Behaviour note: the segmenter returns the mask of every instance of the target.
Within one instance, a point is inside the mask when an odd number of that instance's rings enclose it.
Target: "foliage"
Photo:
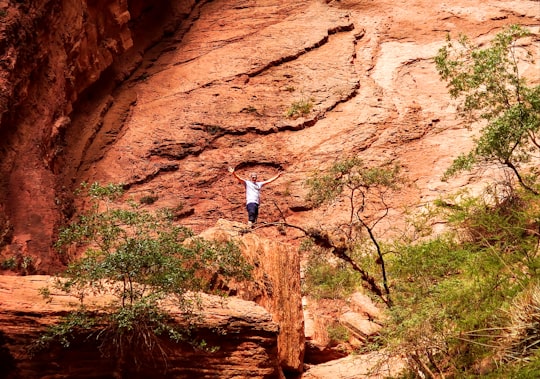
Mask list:
[[[525,291],[515,298],[508,312],[508,316],[510,321],[502,337],[502,349],[503,359],[507,362],[523,361],[527,362],[535,358],[533,354],[538,353],[538,349],[540,344],[540,285],[537,283],[529,289]]]
[[[441,211],[451,228],[449,232],[414,244],[397,242],[392,255],[387,258],[389,273],[393,279],[394,305],[391,310],[392,327],[386,328],[384,338],[389,344],[393,341],[403,349],[415,366],[415,371],[422,371],[425,375],[434,377],[436,373],[450,373],[459,377],[475,377],[478,363],[484,358],[502,363],[507,361],[508,351],[518,352],[523,357],[535,356],[540,337],[537,333],[531,333],[536,327],[526,328],[537,317],[535,297],[523,295],[528,289],[536,287],[540,277],[538,247],[540,241],[539,226],[539,211],[540,199],[528,192],[506,190],[504,199],[499,193],[487,192],[485,196],[440,201]],[[531,365],[519,363],[524,367],[532,370]],[[515,303],[519,297],[526,300]]]
[[[515,175],[521,185],[533,192],[534,177],[527,177],[520,171],[520,164],[528,162],[533,155],[538,152],[540,145],[537,135],[540,128],[540,86],[529,87],[520,70],[520,63],[526,60],[531,60],[531,54],[518,42],[529,34],[529,30],[513,24],[496,35],[489,47],[483,48],[476,46],[465,36],[460,36],[457,45],[449,39],[447,45],[440,49],[435,59],[436,65],[441,79],[447,81],[450,95],[455,98],[462,98],[462,103],[459,109],[462,116],[468,117],[470,121],[482,119],[487,122],[476,141],[476,146],[472,151],[457,158],[446,174],[446,178],[464,169],[469,169],[474,165],[482,161],[497,162],[509,168]]]
[[[328,336],[332,344],[338,344],[344,342],[348,342],[350,338],[350,333],[348,329],[339,322],[333,322],[327,326],[327,330]]]
[[[251,267],[244,261],[237,246],[231,243],[215,243],[193,237],[188,229],[174,224],[167,212],[150,213],[131,200],[125,208],[114,208],[112,201],[121,197],[122,187],[113,185],[103,186],[96,184],[82,186],[82,193],[91,200],[91,208],[60,232],[57,247],[63,251],[75,245],[86,250],[80,258],[70,257],[71,263],[55,284],[58,289],[79,299],[80,308],[68,316],[59,326],[54,327],[39,342],[43,345],[53,340],[59,340],[64,345],[69,345],[69,338],[81,331],[89,332],[93,327],[98,329],[96,336],[101,342],[102,351],[124,355],[136,352],[135,360],[145,355],[153,358],[157,353],[165,359],[156,336],[162,334],[173,340],[180,340],[186,333],[170,322],[170,318],[160,307],[160,303],[166,299],[174,299],[175,304],[181,308],[188,321],[193,317],[198,305],[197,297],[190,291],[210,291],[218,278],[236,277],[243,280],[249,277]],[[111,302],[89,309],[86,301],[89,295],[112,296]]]
[[[285,113],[285,116],[289,118],[294,118],[304,116],[310,113],[313,107],[313,99],[302,99],[298,101],[294,101]]]
[[[395,189],[398,185],[396,180],[399,173],[399,166],[395,165],[390,167],[367,167],[359,157],[350,157],[338,161],[322,174],[318,172],[309,179],[307,183],[311,188],[308,198],[317,206],[329,201],[333,200],[345,190],[349,191],[354,195],[359,191],[361,196],[361,206],[365,206],[365,196],[367,192],[372,191],[385,192],[391,189]]]
[[[150,205],[154,203],[158,200],[158,196],[152,195],[146,195],[142,197],[140,197],[142,198],[138,201],[142,204]]]
[[[3,260],[2,261],[0,265],[1,269],[6,270],[12,270],[16,268],[17,266],[17,261],[15,257],[13,256],[10,257]]]
[[[321,252],[313,251],[308,261],[305,272],[305,279],[303,285],[303,292],[317,299],[344,299],[356,290],[361,280],[359,275],[342,261],[332,262],[328,259],[328,255]]]
[[[359,246],[364,247],[360,253],[356,252],[357,256],[375,256],[372,260],[377,262],[380,268],[386,297],[384,301],[390,304],[384,259],[382,249],[373,231],[376,226],[388,213],[389,207],[385,200],[393,191],[398,189],[400,180],[399,168],[396,164],[388,167],[367,167],[362,160],[356,157],[339,160],[327,170],[323,172],[315,172],[306,182],[309,188],[308,199],[315,207],[344,197],[348,205],[348,217],[345,222],[335,226],[335,230],[325,233],[332,242],[328,246],[335,255],[351,264],[354,270],[362,274],[362,280],[368,283],[369,289],[379,296],[383,296],[383,291],[372,274],[358,264],[354,257],[355,252]],[[365,248],[364,238],[361,233],[366,231],[374,249]]]
[[[16,256],[12,256],[4,259],[0,264],[0,269],[7,270],[17,271],[23,275],[30,275],[35,274],[36,270],[34,261],[33,257],[21,254],[17,254]]]

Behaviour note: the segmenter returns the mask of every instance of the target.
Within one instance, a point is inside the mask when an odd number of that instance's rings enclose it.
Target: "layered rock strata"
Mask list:
[[[223,220],[219,220],[216,226],[201,233],[201,237],[221,241],[233,241],[239,245],[244,256],[254,267],[251,281],[234,284],[231,284],[231,288],[238,297],[253,301],[262,306],[270,312],[274,321],[278,323],[280,331],[278,339],[279,357],[280,365],[286,373],[302,373],[305,349],[304,322],[301,298],[300,277],[300,258],[297,250],[287,244],[263,238],[256,234],[257,230],[247,230],[244,224]]]
[[[77,302],[75,298],[52,292],[51,301],[45,301],[39,294],[39,288],[51,285],[51,277],[45,276],[0,276],[0,373],[3,378],[23,378],[27,379],[53,377],[86,378],[114,378],[118,377],[141,378],[157,377],[164,378],[203,378],[283,378],[278,355],[278,325],[266,310],[252,302],[239,299],[202,295],[202,312],[193,334],[199,340],[204,339],[212,350],[195,349],[191,346],[161,340],[166,353],[166,363],[156,359],[155,364],[149,364],[136,370],[119,359],[102,356],[92,339],[82,342],[77,340],[68,348],[56,347],[30,356],[29,348],[44,330],[72,308],[71,303]],[[178,319],[179,311],[171,307],[170,313]]]
[[[72,211],[69,201],[64,201],[66,183],[58,175],[66,170],[65,162],[57,160],[66,147],[66,133],[71,136],[75,150],[94,138],[91,132],[71,128],[74,110],[92,92],[91,96],[106,96],[140,64],[145,50],[163,37],[164,33],[176,30],[190,13],[195,4],[192,0],[173,2],[167,0],[149,1],[142,0],[78,1],[43,0],[28,2],[0,0],[0,160],[0,247],[5,246],[5,255],[32,258],[34,271],[43,272],[54,270],[56,258],[51,248],[56,228]],[[71,160],[68,166],[78,167],[79,163]]]

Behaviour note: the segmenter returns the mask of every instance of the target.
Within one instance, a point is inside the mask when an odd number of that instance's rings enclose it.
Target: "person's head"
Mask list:
[[[257,174],[253,172],[250,175],[250,177],[251,181],[256,182],[257,180]]]

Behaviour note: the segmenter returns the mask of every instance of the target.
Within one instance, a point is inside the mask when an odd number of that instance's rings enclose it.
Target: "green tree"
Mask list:
[[[450,95],[454,98],[461,98],[462,102],[459,108],[460,115],[471,121],[482,119],[486,122],[478,138],[472,151],[457,158],[444,176],[448,177],[462,170],[471,168],[476,164],[483,161],[499,163],[509,168],[523,187],[536,194],[534,175],[525,175],[520,165],[529,161],[532,156],[540,151],[540,142],[537,137],[540,126],[540,86],[528,86],[520,70],[520,63],[526,60],[532,61],[531,54],[520,41],[531,33],[518,25],[512,25],[497,34],[487,48],[474,45],[466,36],[460,36],[457,44],[449,39],[446,45],[440,49],[435,59],[437,70],[442,80],[447,81]]]
[[[423,372],[424,376],[434,378],[454,376],[461,378],[478,377],[478,367],[492,361],[493,367],[485,366],[485,371],[495,370],[491,378],[538,377],[538,362],[528,365],[538,358],[539,329],[537,328],[540,297],[539,284],[540,274],[538,197],[519,187],[502,188],[495,186],[478,198],[463,193],[455,194],[437,202],[437,222],[444,220],[446,232],[412,242],[402,239],[396,240],[393,252],[386,257],[392,281],[394,305],[390,312],[390,324],[384,329],[382,338],[408,357],[414,372]],[[510,371],[520,372],[534,370],[535,375],[525,376],[510,375]],[[497,191],[505,192],[498,196]]]
[[[166,356],[161,348],[158,335],[163,335],[175,341],[186,340],[189,331],[180,329],[160,306],[163,301],[171,300],[182,309],[187,321],[196,315],[198,300],[192,291],[211,291],[220,278],[234,277],[241,280],[249,277],[251,267],[244,261],[237,246],[231,243],[216,243],[195,238],[187,228],[175,225],[167,211],[151,213],[132,200],[122,208],[113,208],[113,201],[122,194],[122,187],[115,185],[101,186],[96,184],[82,186],[82,194],[91,201],[91,208],[60,232],[57,247],[66,254],[69,249],[85,250],[81,257],[73,257],[66,271],[57,278],[56,287],[66,293],[76,296],[80,302],[79,307],[41,338],[39,344],[44,345],[57,340],[68,347],[78,333],[94,333],[103,353],[118,355],[122,361],[138,364],[149,359],[160,358],[166,361]],[[88,306],[85,301],[89,294],[113,298],[104,304]],[[50,290],[44,290],[46,296]]]
[[[374,228],[388,215],[389,209],[387,198],[398,186],[400,180],[399,167],[395,165],[388,167],[367,167],[362,160],[356,157],[339,160],[326,171],[314,173],[306,182],[310,190],[307,196],[308,200],[316,207],[333,201],[339,198],[344,198],[348,204],[348,216],[345,222],[335,226],[333,233],[311,233],[310,237],[320,246],[330,248],[333,254],[351,264],[352,268],[361,274],[362,279],[371,291],[382,298],[389,306],[391,303],[384,258],[381,246],[374,233]],[[383,288],[378,284],[378,280],[362,265],[357,262],[353,255],[362,243],[363,239],[362,232],[366,232],[375,250],[376,256],[374,260],[380,268]],[[369,249],[364,249],[358,256],[363,257],[369,255]]]

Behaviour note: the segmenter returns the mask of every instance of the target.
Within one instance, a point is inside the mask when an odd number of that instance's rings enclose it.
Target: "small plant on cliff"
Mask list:
[[[194,291],[211,291],[220,278],[234,277],[240,279],[248,279],[251,268],[243,259],[236,245],[229,243],[223,244],[210,242],[194,237],[188,229],[174,224],[167,212],[151,213],[142,209],[136,202],[130,201],[122,208],[114,208],[112,203],[122,195],[122,186],[93,184],[83,186],[82,193],[91,200],[91,209],[61,231],[57,246],[61,249],[84,247],[84,254],[79,258],[73,259],[66,271],[57,279],[56,288],[79,299],[79,308],[73,312],[59,325],[52,328],[38,343],[43,347],[53,341],[59,341],[66,347],[79,335],[93,335],[103,353],[119,357],[120,361],[135,367],[156,358],[166,362],[166,356],[159,339],[160,334],[174,341],[186,340],[189,330],[183,329],[160,306],[167,302],[179,307],[187,325],[194,316],[199,303]],[[88,302],[88,298],[98,296],[98,304]]]
[[[532,60],[530,52],[520,43],[530,32],[518,25],[512,25],[498,33],[487,49],[476,46],[465,36],[460,37],[457,44],[449,39],[447,45],[440,49],[435,59],[436,65],[441,79],[447,81],[450,95],[463,100],[459,109],[461,115],[472,121],[482,119],[486,122],[472,151],[457,158],[446,174],[446,178],[464,169],[469,169],[474,165],[483,161],[499,163],[511,170],[521,185],[528,190],[537,193],[535,182],[537,173],[532,171],[526,175],[519,165],[529,162],[532,156],[540,152],[540,141],[538,135],[540,128],[540,86],[529,87],[520,70],[522,61]]]
[[[8,258],[3,259],[0,265],[1,269],[6,270],[13,270],[17,268],[17,261],[15,257],[13,256]]]
[[[326,203],[330,203],[338,199],[344,199],[348,205],[348,213],[345,219],[341,223],[334,225],[333,229],[317,233],[311,233],[310,236],[319,247],[327,247],[332,254],[350,264],[351,268],[360,274],[361,279],[367,288],[391,306],[391,302],[384,257],[381,245],[374,234],[374,228],[385,218],[389,211],[387,198],[393,191],[398,189],[400,180],[399,167],[395,165],[384,167],[367,167],[362,160],[356,157],[339,160],[326,171],[314,173],[306,182],[309,188],[308,199],[315,206],[320,206]],[[373,266],[373,261],[379,267],[379,275],[367,270]]]
[[[18,256],[14,256],[4,259],[0,264],[0,269],[16,271],[23,275],[30,275],[35,274],[36,270],[35,267],[34,260],[31,256],[27,256],[20,254],[16,255]]]
[[[146,195],[142,197],[141,197],[139,201],[142,204],[150,205],[154,203],[158,200],[158,196],[152,195]]]
[[[289,108],[285,111],[285,116],[289,118],[295,118],[299,117],[304,116],[310,113],[313,108],[313,99],[301,99],[301,100],[293,102]]]

